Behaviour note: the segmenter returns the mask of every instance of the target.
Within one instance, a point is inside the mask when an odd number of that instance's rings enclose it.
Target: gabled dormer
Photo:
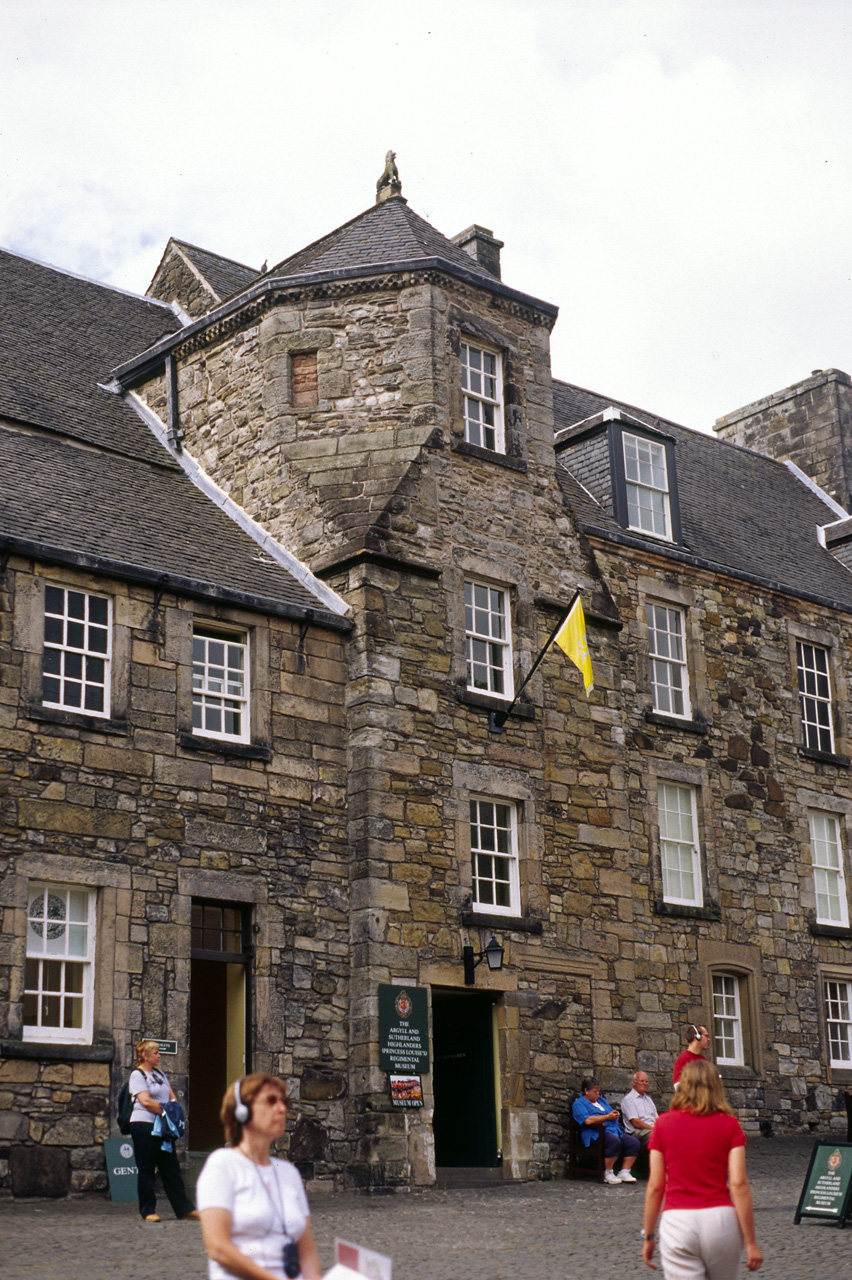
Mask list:
[[[655,428],[621,409],[611,406],[582,421],[556,432],[556,448],[573,475],[591,495],[627,532],[678,545],[683,542],[680,516],[674,436]]]

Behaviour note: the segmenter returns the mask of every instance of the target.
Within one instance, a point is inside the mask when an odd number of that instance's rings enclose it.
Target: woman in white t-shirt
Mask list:
[[[196,1187],[210,1280],[229,1280],[233,1276],[246,1280],[321,1279],[321,1265],[311,1232],[308,1204],[300,1174],[291,1163],[271,1156],[271,1146],[285,1132],[288,1106],[286,1084],[274,1076],[259,1073],[248,1076],[228,1088],[222,1104],[221,1117],[229,1146],[213,1152],[206,1161]]]
[[[158,1222],[154,1184],[155,1176],[158,1170],[166,1193],[176,1217],[182,1219],[199,1217],[185,1189],[176,1152],[162,1149],[163,1138],[153,1134],[156,1117],[163,1114],[164,1103],[177,1100],[165,1075],[159,1070],[160,1050],[155,1040],[141,1040],[135,1045],[137,1065],[130,1077],[128,1087],[135,1103],[130,1117],[130,1128],[137,1168],[137,1182],[140,1213],[146,1222]]]

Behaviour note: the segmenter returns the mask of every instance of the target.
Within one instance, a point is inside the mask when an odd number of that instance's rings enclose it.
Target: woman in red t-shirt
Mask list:
[[[654,1232],[664,1195],[665,1205],[660,1226],[660,1250],[665,1280],[736,1280],[744,1244],[748,1270],[756,1271],[764,1260],[755,1238],[753,1203],[745,1165],[745,1134],[727,1102],[716,1069],[703,1059],[686,1064],[670,1109],[657,1119],[649,1143],[650,1173],[645,1202],[643,1260],[653,1270]]]

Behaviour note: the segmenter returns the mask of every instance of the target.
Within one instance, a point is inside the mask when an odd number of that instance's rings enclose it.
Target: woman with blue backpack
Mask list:
[[[140,1040],[135,1046],[137,1064],[129,1079],[129,1092],[134,1101],[129,1123],[136,1161],[138,1194],[140,1214],[146,1222],[155,1223],[161,1221],[156,1209],[154,1182],[156,1172],[160,1173],[165,1191],[176,1217],[180,1219],[198,1219],[199,1215],[186,1193],[173,1140],[173,1126],[169,1121],[170,1103],[180,1110],[176,1097],[164,1073],[159,1070],[160,1050],[156,1040]]]

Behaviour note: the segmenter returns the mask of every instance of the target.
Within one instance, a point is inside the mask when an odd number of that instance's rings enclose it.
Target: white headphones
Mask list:
[[[236,1121],[242,1125],[248,1122],[251,1117],[251,1109],[241,1100],[240,1091],[240,1085],[241,1081],[237,1081],[234,1086],[235,1100],[235,1109],[234,1114]]]

